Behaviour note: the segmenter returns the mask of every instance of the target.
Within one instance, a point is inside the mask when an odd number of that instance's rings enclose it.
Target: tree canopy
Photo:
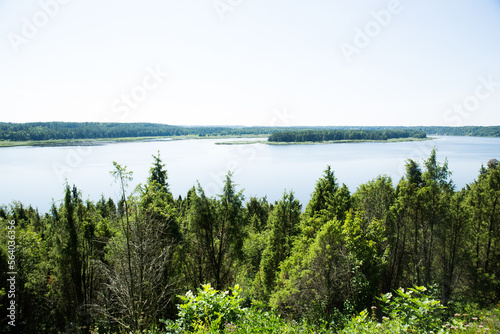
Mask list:
[[[279,313],[282,319],[324,327],[330,330],[342,330],[352,316],[384,300],[408,298],[408,303],[421,302],[414,296],[427,290],[413,286],[427,286],[438,303],[452,310],[467,310],[471,305],[492,306],[500,300],[500,164],[495,158],[479,169],[478,177],[462,189],[456,189],[446,159],[441,162],[434,149],[424,161],[407,160],[405,175],[395,183],[389,176],[381,175],[351,191],[336,179],[333,166],[327,166],[317,181],[309,202],[303,206],[289,190],[278,200],[270,204],[266,197],[246,199],[229,171],[226,176],[219,196],[208,197],[200,184],[175,199],[169,191],[167,167],[159,154],[153,156],[149,175],[144,183],[134,190],[127,187],[133,173],[115,161],[112,175],[120,185],[120,198],[102,198],[96,202],[83,199],[82,191],[75,185],[64,184],[64,199],[58,204],[54,203],[49,213],[41,214],[30,206],[17,202],[0,207],[0,227],[3,232],[15,225],[15,251],[9,246],[10,233],[0,234],[0,278],[6,282],[9,262],[15,259],[17,273],[16,280],[17,329],[24,333],[95,332],[119,332],[144,331],[157,325],[160,319],[174,322],[178,315],[175,305],[187,300],[180,313],[193,319],[235,319],[223,310],[242,310],[240,303],[262,315]],[[0,330],[6,330],[8,294],[0,288]],[[192,292],[203,286],[205,293],[195,297]],[[428,305],[430,299],[426,297],[419,306]],[[373,311],[373,320],[381,315]],[[417,307],[405,304],[416,312]]]

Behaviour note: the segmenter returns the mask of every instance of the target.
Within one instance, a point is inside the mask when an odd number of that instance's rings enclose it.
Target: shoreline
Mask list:
[[[48,147],[81,146],[96,146],[109,144],[113,144],[135,142],[169,141],[180,140],[188,140],[193,139],[197,140],[202,139],[213,139],[236,138],[247,138],[266,137],[269,135],[226,135],[210,136],[187,135],[183,136],[173,136],[137,137],[104,138],[82,139],[58,139],[54,140],[30,141],[0,141],[0,148],[19,147]]]
[[[193,139],[197,140],[210,139],[226,139],[249,138],[266,138],[270,135],[229,135],[209,136],[187,135],[188,136],[152,137],[132,137],[110,138],[82,139],[65,139],[34,141],[0,141],[0,148],[23,147],[56,147],[79,146],[98,146],[103,145],[136,142],[171,141],[180,140],[189,140]],[[270,142],[266,140],[241,141],[219,142],[214,144],[219,145],[242,145],[255,144],[278,145],[308,145],[331,144],[354,143],[388,143],[418,141],[423,141],[436,139],[435,137],[417,138],[397,138],[385,140],[345,140],[314,142]]]

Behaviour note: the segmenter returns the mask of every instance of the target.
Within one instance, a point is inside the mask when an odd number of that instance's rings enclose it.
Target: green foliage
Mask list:
[[[378,293],[380,278],[380,273],[385,263],[385,246],[384,229],[379,222],[375,220],[368,223],[362,219],[359,213],[349,212],[344,222],[335,219],[328,222],[322,227],[310,245],[304,250],[303,245],[297,244],[290,257],[282,266],[276,291],[272,295],[271,302],[280,307],[284,312],[298,316],[307,316],[318,323],[334,321],[335,326],[340,326],[345,319],[342,315],[354,310],[359,310],[368,305],[373,295]]]
[[[134,137],[171,136],[178,136],[195,135],[200,136],[241,135],[250,134],[254,135],[263,134],[268,134],[274,131],[278,131],[278,128],[253,127],[249,128],[213,127],[185,127],[151,123],[96,123],[88,122],[84,123],[64,122],[37,122],[33,123],[0,123],[0,140],[19,141],[33,141],[67,139],[88,139],[111,138]]]
[[[271,210],[272,209],[267,201],[266,197],[260,199],[254,198],[256,197],[252,197],[247,201],[246,205],[248,217],[250,224],[254,229],[255,231],[260,232],[267,226],[268,221],[268,217]]]
[[[416,333],[416,330],[411,326],[405,322],[403,318],[399,318],[391,319],[385,317],[381,323],[375,321],[375,316],[369,314],[367,310],[362,310],[359,314],[354,316],[346,323],[344,327],[339,333],[346,334],[353,334],[364,333],[368,334],[375,333]]]
[[[394,201],[395,197],[394,189],[391,178],[387,176],[378,176],[377,178],[359,186],[358,190],[353,195],[353,206],[358,210],[362,212],[362,217],[369,221],[375,219],[387,223],[390,212],[390,208]]]
[[[443,317],[444,306],[427,294],[425,287],[416,287],[406,290],[398,289],[394,298],[391,293],[380,296],[380,300],[385,304],[383,309],[389,314],[382,316],[380,323],[376,314],[376,307],[372,307],[372,311],[370,315],[366,309],[352,317],[340,333],[456,333],[491,333],[500,331],[500,310],[498,306],[492,310],[480,311],[476,309],[470,309],[471,313],[455,313],[448,317]]]
[[[471,290],[469,293],[473,299],[483,305],[498,301],[500,297],[500,264],[498,260],[500,255],[500,167],[496,159],[490,160],[486,169],[482,167],[478,180],[470,185],[465,196],[465,203],[469,216],[469,226],[472,236],[469,240],[469,244],[470,256],[472,261],[470,269]]]
[[[260,281],[254,282],[258,276],[262,259],[262,255],[264,251],[268,246],[269,236],[270,230],[265,230],[259,233],[252,228],[250,228],[242,249],[243,255],[243,261],[239,264],[237,273],[236,280],[244,290],[245,297],[253,300],[258,299],[264,299],[262,288],[258,283]]]
[[[178,319],[173,327],[182,331],[189,331],[195,329],[200,326],[207,326],[212,329],[218,329],[228,323],[233,323],[239,320],[245,312],[245,309],[240,306],[243,300],[240,296],[241,288],[237,285],[231,290],[231,294],[227,291],[222,292],[214,289],[210,284],[204,284],[195,296],[190,290],[184,295],[179,297],[184,303],[178,305]]]
[[[427,333],[438,329],[442,324],[442,315],[445,307],[441,305],[440,301],[435,299],[426,293],[427,288],[419,286],[405,290],[401,288],[395,291],[395,295],[389,293],[382,295],[379,299],[384,305],[384,311],[392,318],[401,318],[412,327],[417,328]]]
[[[280,201],[276,203],[269,219],[269,227],[270,231],[268,245],[262,254],[262,258],[260,266],[260,271],[256,279],[258,285],[262,284],[263,295],[267,297],[271,293],[275,286],[279,267],[281,262],[285,260],[290,254],[294,239],[299,231],[299,227],[301,204],[295,198],[292,191],[289,193],[285,193]]]
[[[243,212],[243,196],[241,191],[237,192],[234,183],[231,178],[231,173],[227,174],[222,195],[217,199],[207,197],[199,184],[197,191],[191,193],[189,199],[189,206],[185,223],[185,240],[190,240],[183,245],[183,252],[190,255],[185,257],[184,262],[187,285],[193,289],[201,284],[212,282],[217,290],[229,287],[233,283],[236,272],[236,263],[242,260],[242,250],[245,237],[247,221]]]
[[[315,189],[307,206],[305,211],[307,216],[313,217],[316,215],[325,214],[327,209],[327,202],[330,197],[333,196],[338,189],[338,185],[337,180],[331,168],[331,166],[327,166],[322,177],[317,181]]]
[[[190,290],[183,296],[179,296],[184,303],[178,305],[178,318],[175,322],[171,320],[161,320],[166,326],[165,333],[260,333],[264,334],[269,333],[314,333],[313,329],[320,330],[320,329],[306,324],[290,323],[283,320],[273,309],[269,310],[265,310],[257,303],[249,308],[242,307],[241,289],[237,285],[229,291],[218,291],[214,289],[208,283],[200,288],[195,296]]]
[[[422,131],[416,130],[357,130],[352,129],[348,130],[306,130],[284,131],[272,133],[268,139],[269,142],[321,142],[330,141],[353,140],[384,140],[398,138],[426,138],[426,133]]]
[[[156,191],[161,191],[168,192],[169,184],[168,186],[167,179],[168,179],[167,172],[165,168],[165,164],[162,161],[160,157],[160,151],[157,156],[153,155],[154,160],[153,165],[150,169],[148,180],[148,184],[154,184]]]
[[[99,123],[87,122],[83,123],[65,122],[4,123],[0,122],[0,140],[11,141],[32,141],[113,138],[135,137],[170,136],[183,136],[192,135],[201,137],[210,136],[217,136],[266,135],[275,134],[276,141],[313,141],[336,140],[383,140],[393,138],[405,138],[409,137],[425,138],[426,134],[431,135],[480,136],[500,137],[500,127],[494,126],[436,127],[438,126],[396,127],[378,126],[358,127],[245,127],[188,127],[149,123]],[[283,131],[286,135],[279,135]]]
[[[429,158],[424,161],[424,167],[423,171],[419,164],[412,160],[408,160],[406,166],[406,176],[399,182],[395,193],[396,197],[390,211],[389,229],[392,233],[389,238],[392,251],[389,269],[387,276],[391,278],[385,284],[386,289],[394,289],[399,286],[428,285],[438,281],[443,288],[443,301],[449,299],[454,284],[459,278],[459,273],[456,269],[458,259],[456,252],[443,256],[443,250],[452,242],[457,242],[458,234],[451,238],[449,233],[454,230],[450,222],[455,226],[460,223],[460,217],[455,215],[455,222],[450,215],[450,207],[454,186],[449,178],[450,174],[447,163],[441,164],[437,161],[436,150],[432,150]]]
[[[270,205],[265,198],[245,200],[228,172],[221,195],[208,197],[200,186],[190,189],[186,196],[174,199],[168,188],[168,174],[159,154],[154,158],[148,179],[131,195],[126,192],[133,173],[115,162],[113,175],[120,184],[121,198],[85,202],[76,186],[65,185],[63,201],[44,215],[18,202],[0,208],[0,278],[6,279],[7,257],[6,221],[16,222],[16,249],[18,328],[22,333],[93,332],[141,331],[159,334],[158,318],[168,319],[168,330],[173,332],[294,333],[326,332],[363,333],[385,332],[444,333],[459,330],[463,332],[499,331],[498,309],[477,312],[477,307],[488,307],[498,302],[500,294],[500,166],[494,158],[481,168],[477,180],[460,190],[454,188],[446,161],[438,162],[436,151],[432,150],[429,158],[419,162],[408,159],[405,174],[394,190],[391,178],[383,175],[363,185],[352,195],[345,185],[339,186],[329,165],[318,182],[304,213],[301,204],[292,193],[285,192],[281,200]],[[387,314],[376,310],[366,311],[380,294]],[[198,288],[202,283],[204,288],[196,295],[177,296]],[[238,287],[223,292],[238,283],[245,288],[243,293]],[[423,287],[434,286],[432,295]],[[177,310],[174,304],[184,300]],[[5,306],[5,295],[0,302]]]
[[[126,210],[123,216],[113,217],[117,232],[108,239],[105,249],[105,257],[98,262],[99,269],[105,275],[104,289],[101,289],[98,297],[99,305],[96,309],[101,317],[109,321],[103,323],[111,327],[118,327],[123,330],[148,328],[154,325],[159,317],[171,311],[170,303],[178,287],[178,250],[181,239],[178,220],[179,216],[172,196],[166,189],[166,172],[159,157],[155,157],[155,161],[152,169],[148,184],[138,187],[139,199],[131,196],[126,198],[126,185],[132,174],[115,162],[114,175],[120,183]],[[154,173],[165,176],[161,185],[155,178]]]

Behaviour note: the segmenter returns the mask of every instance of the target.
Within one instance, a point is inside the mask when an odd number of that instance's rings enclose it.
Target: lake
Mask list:
[[[38,208],[41,213],[48,211],[52,202],[61,203],[66,180],[70,185],[76,184],[85,199],[98,200],[102,194],[117,201],[119,197],[119,189],[109,172],[113,169],[113,160],[135,173],[128,189],[130,193],[138,183],[145,183],[153,160],[151,156],[159,151],[167,169],[170,188],[175,197],[185,196],[188,190],[199,182],[207,194],[213,196],[221,192],[222,183],[228,170],[234,171],[233,179],[240,189],[244,189],[245,198],[266,196],[272,202],[281,198],[284,190],[293,190],[303,206],[307,204],[316,182],[327,166],[331,165],[340,184],[345,183],[353,193],[360,185],[382,174],[390,175],[395,185],[404,174],[406,160],[410,158],[420,163],[429,156],[432,148],[436,146],[438,159],[442,164],[447,157],[454,182],[458,189],[476,180],[481,165],[493,158],[500,159],[500,138],[458,137],[437,137],[433,140],[414,142],[382,143],[355,143],[300,145],[275,145],[257,144],[235,145],[216,145],[227,140],[234,143],[235,139],[170,140],[160,141],[115,143],[96,146],[26,147],[0,148],[0,204],[6,205],[16,201]]]

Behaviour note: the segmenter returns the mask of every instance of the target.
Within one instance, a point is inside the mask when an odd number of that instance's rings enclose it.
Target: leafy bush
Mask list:
[[[487,311],[476,311],[470,314],[466,313],[462,314],[458,313],[454,314],[449,320],[445,322],[442,329],[439,333],[445,333],[449,331],[452,331],[464,333],[500,333],[500,305],[495,309]]]
[[[473,316],[466,314],[456,314],[450,319],[444,322],[433,330],[429,330],[413,323],[408,322],[405,318],[401,317],[391,318],[387,317],[383,317],[382,323],[375,320],[374,314],[370,317],[367,311],[365,310],[358,315],[353,317],[340,333],[345,334],[360,334],[364,333],[368,334],[377,333],[434,333],[438,334],[453,333],[498,333],[500,330],[500,322],[498,318],[499,311],[490,311],[481,317]]]
[[[366,309],[356,316],[355,316],[346,324],[341,333],[345,334],[356,333],[450,333],[500,333],[500,307],[487,311],[470,310],[474,312],[469,314],[454,313],[449,319],[443,321],[443,312],[445,307],[426,293],[427,289],[424,287],[415,287],[406,291],[403,289],[398,289],[395,293],[395,297],[390,293],[383,295],[378,299],[385,304],[384,308],[388,316],[382,316],[382,322],[377,322],[375,313],[377,308],[373,307],[371,317]]]
[[[390,318],[398,318],[405,319],[405,323],[411,326],[419,329],[428,332],[438,329],[442,324],[442,315],[445,308],[439,301],[426,294],[427,288],[417,286],[406,291],[402,288],[395,291],[395,296],[391,293],[384,294],[378,299],[385,304],[384,308]]]
[[[413,331],[408,324],[405,324],[403,320],[399,318],[391,319],[387,317],[384,317],[381,323],[375,321],[375,313],[374,311],[371,317],[370,317],[368,312],[364,309],[359,315],[352,317],[350,321],[348,322],[340,333],[344,334],[365,333],[405,333]]]
[[[240,296],[241,288],[237,285],[233,288],[231,292],[227,291],[222,292],[214,289],[210,284],[206,284],[199,289],[196,297],[190,290],[183,296],[179,296],[184,303],[178,305],[178,319],[175,323],[164,321],[167,325],[167,329],[176,332],[207,330],[219,330],[223,325],[234,323],[245,313],[245,309],[240,307],[243,300]]]
[[[291,333],[309,333],[313,332],[311,327],[306,324],[289,323],[282,319],[277,313],[275,309],[271,309],[262,303],[257,302],[250,308],[242,308],[241,305],[243,301],[240,288],[237,284],[231,291],[218,291],[212,288],[209,284],[205,284],[198,291],[197,297],[190,291],[183,296],[179,296],[185,303],[178,305],[178,320],[174,322],[170,320],[159,320],[166,325],[165,333],[255,333],[270,334],[274,333],[278,334]],[[150,330],[148,334],[156,334],[158,330]]]
[[[175,322],[161,320],[168,325],[165,331],[155,327],[143,332],[136,331],[135,334],[145,333],[150,334],[175,333],[232,333],[236,334],[243,333],[281,334],[296,333],[339,333],[343,334],[378,333],[434,333],[438,334],[453,333],[500,333],[500,304],[495,309],[487,311],[472,310],[470,314],[453,314],[449,319],[442,321],[444,307],[426,293],[427,289],[421,286],[406,290],[400,289],[395,292],[395,296],[386,293],[379,299],[385,304],[384,309],[388,314],[377,321],[377,309],[373,306],[371,312],[365,310],[354,316],[338,332],[323,326],[311,326],[304,322],[300,323],[286,321],[279,316],[275,309],[270,309],[262,303],[257,302],[251,308],[241,308],[240,288],[236,286],[232,292],[222,292],[215,290],[207,283],[195,296],[190,292],[181,297],[186,303],[178,305],[180,319]],[[92,333],[99,333],[97,327]]]

